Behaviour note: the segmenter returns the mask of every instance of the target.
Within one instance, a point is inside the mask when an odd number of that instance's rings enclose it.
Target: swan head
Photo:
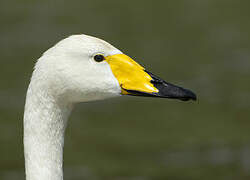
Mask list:
[[[73,35],[56,44],[55,46],[46,51],[37,63],[32,77],[36,83],[40,83],[43,89],[45,85],[48,92],[60,98],[62,98],[73,103],[90,101],[108,98],[123,95],[145,96],[169,98],[173,98],[183,100],[196,100],[196,95],[191,91],[172,84],[168,83],[146,70],[132,59],[110,44],[100,39],[85,35]]]

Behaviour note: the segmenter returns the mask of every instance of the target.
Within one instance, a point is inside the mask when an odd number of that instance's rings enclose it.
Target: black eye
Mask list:
[[[94,58],[95,61],[100,62],[104,60],[105,58],[103,55],[99,54],[97,55],[95,55]]]

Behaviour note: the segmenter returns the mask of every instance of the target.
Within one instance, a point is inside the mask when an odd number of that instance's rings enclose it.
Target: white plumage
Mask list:
[[[64,131],[66,127],[68,117],[71,111],[73,104],[77,102],[83,102],[102,99],[120,95],[121,89],[118,82],[112,73],[108,63],[104,62],[100,63],[93,61],[93,55],[100,53],[106,56],[116,54],[121,54],[121,51],[109,44],[99,39],[84,35],[74,35],[63,40],[47,51],[43,55],[36,64],[27,93],[24,118],[24,142],[25,154],[26,180],[63,180],[63,174],[62,170],[63,160]]]
[[[150,73],[146,71],[142,67],[120,51],[105,41],[92,37],[84,35],[74,35],[61,41],[53,47],[46,51],[38,60],[35,67],[27,93],[24,117],[24,146],[25,158],[26,180],[63,180],[63,157],[64,135],[68,117],[75,103],[80,102],[84,102],[103,99],[118,96],[122,94],[135,95],[177,98],[184,100],[195,99],[195,95],[190,91],[167,83]],[[95,61],[96,54],[107,59],[100,62]]]

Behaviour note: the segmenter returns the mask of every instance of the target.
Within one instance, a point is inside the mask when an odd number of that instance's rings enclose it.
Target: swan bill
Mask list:
[[[126,95],[139,96],[156,97],[165,98],[178,99],[184,101],[193,100],[197,99],[195,94],[190,90],[174,85],[163,80],[157,76],[146,70],[140,65],[133,60],[129,56],[122,54],[117,54],[115,55],[108,56],[104,58],[110,66],[112,71],[114,75],[118,81],[121,88],[121,94]]]
[[[129,95],[137,96],[154,97],[164,98],[177,99],[184,101],[192,100],[196,101],[197,98],[195,94],[190,90],[174,85],[165,81],[149,72],[145,70],[153,79],[151,82],[159,91],[158,93],[149,93],[138,91],[126,89],[123,89],[124,92],[125,90],[128,94]]]

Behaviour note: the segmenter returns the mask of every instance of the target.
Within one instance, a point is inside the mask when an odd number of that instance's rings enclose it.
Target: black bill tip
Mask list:
[[[192,100],[196,101],[197,99],[197,98],[196,94],[192,92],[192,91],[175,85],[165,82],[161,83],[163,84],[155,84],[155,87],[159,90],[158,94],[160,97],[164,97],[168,98],[177,99],[184,101]]]
[[[197,99],[197,97],[195,93],[194,93],[190,90],[174,85],[165,81],[151,73],[145,70],[145,72],[149,74],[150,75],[152,79],[151,82],[154,86],[154,87],[158,89],[159,92],[155,93],[156,92],[150,93],[143,92],[139,91],[123,89],[125,90],[130,94],[128,95],[141,96],[146,96],[163,98],[167,98],[176,99],[184,101],[192,100],[196,101]]]
[[[194,93],[190,90],[174,85],[163,80],[157,76],[145,70],[151,77],[152,78],[151,82],[159,91],[160,92],[156,93],[158,96],[167,98],[178,99],[184,101],[192,100],[196,101],[197,99],[197,97],[195,93]]]

